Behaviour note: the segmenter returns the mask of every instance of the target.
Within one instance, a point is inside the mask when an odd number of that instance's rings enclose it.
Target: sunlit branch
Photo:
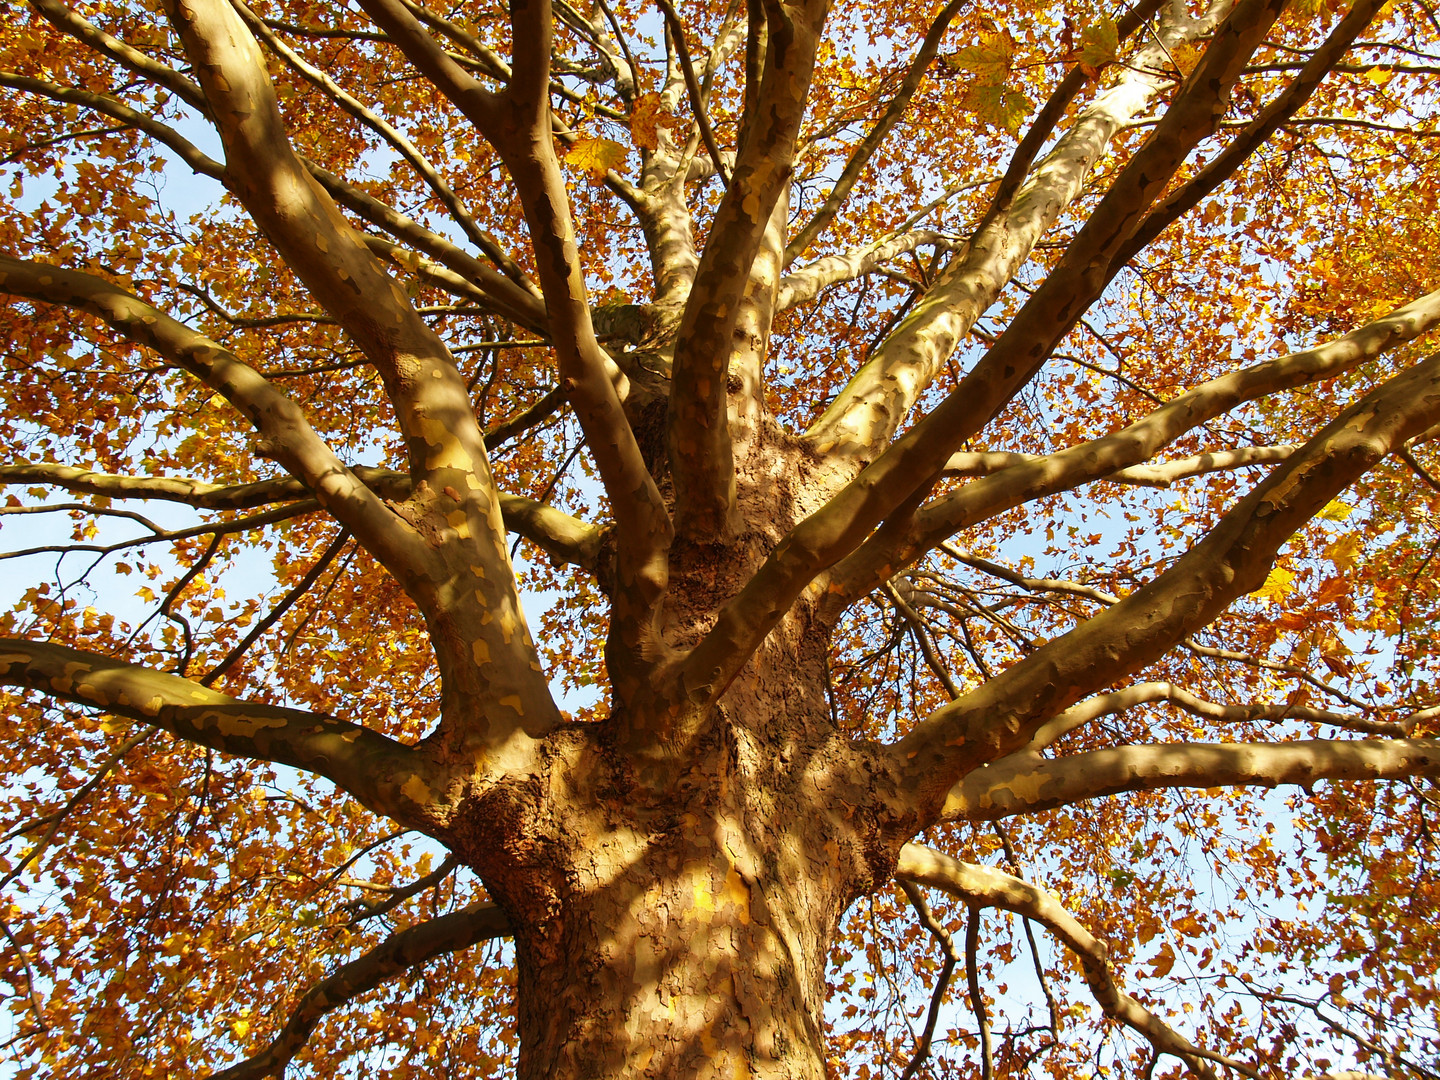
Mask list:
[[[31,5],[50,23],[86,45],[96,52],[109,57],[149,81],[165,88],[202,113],[208,113],[208,105],[199,86],[179,72],[95,26],[78,13],[57,0],[30,0]]]
[[[668,579],[669,515],[624,413],[615,385],[616,367],[596,340],[564,182],[555,153],[549,94],[550,7],[541,0],[515,4],[512,10],[514,51],[512,75],[501,95],[487,90],[447,58],[401,0],[362,0],[362,6],[389,34],[417,69],[426,75],[497,148],[515,182],[533,242],[562,383],[597,466],[618,525],[616,567],[621,588],[612,614],[611,676],[623,696],[637,684],[660,648],[655,621]]]
[[[512,280],[523,281],[523,275],[516,279],[519,269],[504,253],[495,239],[481,229],[455,192],[413,143],[404,134],[349,93],[322,71],[307,61],[284,42],[240,0],[230,0],[233,6],[273,52],[310,83],[320,89],[343,110],[378,134],[415,170],[436,195],[471,241],[512,275]]]
[[[234,7],[224,0],[192,0],[181,6],[170,4],[170,16],[210,103],[216,129],[226,149],[226,183],[321,306],[338,320],[380,374],[405,441],[412,474],[438,491],[446,487],[468,494],[459,500],[477,537],[487,530],[492,484],[480,435],[462,380],[444,346],[324,191],[313,181],[291,145],[259,44]],[[421,553],[410,552],[409,564]]]
[[[60,86],[9,71],[0,71],[0,86],[6,86],[70,105],[81,107],[108,116],[144,133],[171,150],[196,173],[216,179],[223,179],[224,167],[204,153],[175,129],[141,112],[106,94]]]
[[[787,190],[827,5],[824,0],[809,0],[794,7],[766,5],[767,46],[758,91],[758,104],[747,114],[746,137],[738,149],[732,180],[715,214],[675,340],[668,424],[669,461],[675,489],[676,533],[702,543],[728,536],[735,528],[735,466],[726,406],[731,344],[750,281],[776,207]]]
[[[900,120],[935,56],[951,21],[970,0],[949,0],[933,20],[915,56],[910,63],[898,89],[873,127],[856,146],[826,200],[786,247],[785,265],[792,263],[807,250],[832,222],[876,151]]]
[[[1030,501],[1140,466],[1171,441],[1241,404],[1283,391],[1314,383],[1353,368],[1372,357],[1425,334],[1440,323],[1440,294],[1437,290],[1334,340],[1218,377],[1191,390],[1123,429],[1034,460],[1015,458],[993,459],[1002,468],[920,508],[907,532],[898,536],[876,534],[828,575],[827,603],[833,612],[874,588],[887,577],[960,530]],[[950,457],[945,463],[987,467],[992,458]],[[1144,468],[1129,477],[1141,484],[1155,475]]]
[[[1401,722],[1376,721],[1301,705],[1239,705],[1218,703],[1205,700],[1170,682],[1145,682],[1094,698],[1067,710],[1038,729],[1026,749],[1038,751],[1052,744],[1062,737],[1103,716],[1112,715],[1143,704],[1166,702],[1196,716],[1225,723],[1292,720],[1335,727],[1360,733],[1398,737],[1408,736],[1415,725],[1413,717]]]
[[[433,807],[418,807],[401,789],[415,777],[427,778],[430,766],[411,749],[369,729],[322,714],[237,700],[193,681],[101,655],[53,644],[15,639],[0,639],[0,683],[37,690],[46,695],[145,723],[196,744],[243,757],[285,764],[329,778],[375,812],[403,821],[429,822]]]
[[[1050,759],[1025,751],[970,773],[950,791],[942,816],[948,820],[994,820],[1123,792],[1191,788],[1298,785],[1307,788],[1323,780],[1366,781],[1440,775],[1440,739],[1421,738],[1385,740],[1313,740],[1273,743],[1184,743],[1123,746]]]
[[[1127,261],[1142,250],[1168,226],[1186,213],[1233,175],[1239,168],[1306,104],[1325,76],[1339,61],[1383,6],[1385,0],[1359,0],[1333,29],[1323,45],[1314,52],[1290,86],[1260,112],[1224,150],[1178,190],[1169,195],[1148,214],[1122,251],[1121,259]]]
[[[1179,480],[1216,472],[1246,468],[1283,461],[1299,448],[1299,443],[1276,446],[1248,447],[1197,454],[1164,462],[1127,467],[1094,479],[1123,484],[1152,487],[1167,487]],[[987,452],[961,452],[951,455],[945,466],[945,475],[979,477],[993,475],[1013,466],[1029,464],[1046,460],[1046,455],[991,451]]]
[[[694,118],[723,186],[729,188],[730,181],[708,115],[685,37],[684,27],[678,15],[668,0],[655,0],[663,15],[669,35],[678,57]]]
[[[260,1053],[215,1074],[209,1080],[257,1080],[283,1074],[286,1065],[301,1048],[324,1015],[388,981],[435,958],[509,933],[509,923],[501,911],[491,903],[480,903],[397,932],[355,960],[350,961],[306,991],[271,1044]]]
[[[181,503],[197,509],[231,510],[290,503],[264,515],[171,532],[124,543],[128,545],[186,538],[214,531],[236,532],[318,509],[319,504],[307,499],[309,491],[299,480],[287,477],[232,485],[213,484],[189,478],[155,476],[137,477],[102,474],[58,464],[42,463],[0,466],[0,486],[15,484],[43,484],[108,498],[160,500]],[[601,529],[533,499],[499,492],[500,511],[507,528],[532,541],[557,560],[594,568],[598,555]],[[408,474],[375,467],[356,466],[351,470],[359,482],[381,499],[404,500],[413,492],[413,481]],[[497,431],[503,440],[534,418],[523,413]],[[44,551],[81,550],[112,551],[111,545],[82,548],[44,547]]]
[[[922,792],[921,802],[938,810],[948,789],[976,767],[1025,746],[1041,724],[1092,692],[1150,664],[1188,635],[1209,624],[1238,597],[1261,586],[1281,545],[1334,497],[1405,442],[1440,419],[1440,358],[1438,354],[1406,370],[1359,399],[1222,517],[1209,534],[1157,578],[1041,648],[994,679],[923,720],[895,746]]]
[[[924,846],[910,843],[901,848],[896,873],[897,878],[938,889],[968,903],[1005,909],[1040,923],[1077,956],[1090,991],[1106,1015],[1130,1027],[1146,1038],[1157,1051],[1180,1058],[1198,1077],[1215,1080],[1208,1062],[1218,1062],[1253,1078],[1260,1074],[1247,1064],[1204,1050],[1190,1043],[1119,988],[1109,965],[1106,948],[1048,893],[1020,879],[986,866],[963,863]]]
[[[1117,84],[1097,96],[1056,143],[1018,191],[1008,208],[974,236],[964,255],[947,266],[934,285],[876,349],[804,437],[819,452],[863,461],[874,460],[979,317],[992,305],[1043,236],[1080,192],[1112,138],[1142,113],[1170,80],[1148,69],[1162,64],[1160,49],[1147,45],[1134,57]],[[1167,31],[1178,39],[1191,39],[1209,29],[1209,20],[1177,24]]]
[[[1091,79],[1082,66],[1077,64],[1067,72],[1030,124],[1018,145],[975,233],[978,238],[995,219],[1009,211],[1037,156],[1071,104]],[[1126,10],[1116,21],[1117,42],[1125,42],[1152,18],[1164,4],[1164,0],[1145,0]],[[1165,50],[1164,38],[1156,37],[1157,43]]]
[[[428,258],[380,236],[365,235],[365,242],[372,252],[415,274],[422,280],[457,296],[474,301],[492,312],[534,332],[549,334],[543,302],[498,273],[473,259],[434,234],[417,236],[402,215],[378,212],[383,204],[368,207],[382,226],[396,225],[396,234],[425,250],[444,256],[444,262]],[[353,202],[346,192],[336,196],[344,206]]]
[[[825,256],[781,279],[775,305],[777,312],[791,309],[812,300],[828,287],[858,279],[896,257],[926,246],[946,251],[954,246],[953,238],[935,230],[916,229],[877,241],[845,253]]]

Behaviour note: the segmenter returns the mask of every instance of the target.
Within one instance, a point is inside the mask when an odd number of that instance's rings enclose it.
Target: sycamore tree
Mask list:
[[[1425,354],[1438,321],[1440,17],[1424,0],[1026,0],[998,9],[928,0],[541,0],[425,6],[415,0],[6,0],[0,25],[0,289],[5,507],[2,933],[9,1075],[21,1077],[461,1077],[1436,1076],[1440,901],[1437,852],[1440,355]]]

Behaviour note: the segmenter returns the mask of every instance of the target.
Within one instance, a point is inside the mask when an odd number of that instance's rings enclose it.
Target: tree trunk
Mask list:
[[[622,759],[586,734],[569,728],[554,742],[543,773],[471,800],[458,823],[456,840],[511,917],[517,954],[521,1078],[750,1076],[816,1080],[824,1075],[823,1014],[827,952],[848,903],[891,874],[894,854],[881,838],[874,793],[891,787],[865,769],[843,739],[767,740],[728,722],[722,715],[693,758],[695,767],[662,787],[650,786]]]

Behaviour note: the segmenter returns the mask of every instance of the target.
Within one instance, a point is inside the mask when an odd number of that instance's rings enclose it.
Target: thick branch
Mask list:
[[[1321,47],[1312,54],[1290,86],[1255,117],[1215,159],[1210,162],[1195,176],[1151,211],[1121,253],[1121,260],[1129,261],[1162,232],[1222,184],[1287,121],[1294,117],[1310,98],[1326,74],[1331,71],[1382,8],[1385,0],[1359,0],[1336,26]]]
[[[330,779],[374,811],[416,828],[434,828],[434,808],[417,802],[405,793],[430,779],[428,760],[413,750],[369,729],[325,715],[238,700],[183,678],[96,654],[49,643],[4,638],[0,643],[0,682],[34,689],[53,697],[150,724],[192,743],[239,756],[289,765]]]
[[[818,451],[864,460],[872,459],[892,436],[978,318],[991,306],[1039,241],[1081,191],[1113,136],[1141,115],[1170,79],[1160,72],[1166,64],[1164,49],[1151,42],[1137,51],[1117,84],[1097,97],[1056,144],[1003,212],[997,212],[973,238],[963,258],[954,261],[868,360],[805,435]],[[1171,43],[1195,37],[1210,27],[1208,21],[1169,28],[1166,32]]]
[[[281,478],[223,486],[183,477],[137,477],[102,474],[65,465],[42,463],[0,466],[0,486],[12,484],[46,484],[72,491],[112,498],[154,499],[181,503],[199,509],[236,510],[307,498],[310,491],[296,478]],[[539,501],[501,492],[498,496],[506,529],[532,541],[557,560],[595,569],[601,541],[600,529]],[[357,479],[383,500],[402,501],[411,495],[414,483],[408,474],[373,467],[357,466],[352,470]]]
[[[1169,442],[1241,404],[1338,375],[1391,348],[1414,339],[1440,325],[1440,294],[1437,290],[1337,339],[1209,380],[1121,430],[1047,456],[1003,455],[953,455],[946,463],[984,473],[984,478],[921,508],[905,533],[892,536],[877,535],[828,574],[826,609],[832,615],[959,530],[1030,501],[1100,479],[1159,486],[1176,478],[1209,471],[1212,464],[1236,467],[1253,463],[1247,459],[1273,453],[1279,462],[1292,456],[1275,447],[1223,452],[1151,466],[1142,465]]]
[[[713,221],[676,338],[669,415],[669,457],[676,494],[676,531],[704,543],[728,534],[734,526],[735,475],[726,404],[731,341],[749,280],[773,213],[792,176],[796,143],[827,7],[827,0],[810,0],[791,9],[776,3],[765,8],[768,40],[756,107],[748,115],[732,178]]]
[[[393,978],[446,953],[460,951],[480,942],[510,934],[508,920],[495,904],[482,902],[392,934],[383,943],[344,965],[305,992],[282,1029],[265,1050],[212,1076],[210,1080],[258,1080],[283,1074],[288,1063],[301,1048],[324,1015]]]
[[[1231,510],[1205,538],[1159,577],[1040,649],[973,692],[932,714],[896,745],[896,753],[916,785],[916,804],[923,821],[938,811],[951,787],[975,768],[1025,746],[1043,722],[1095,690],[1151,663],[1184,637],[1213,620],[1238,597],[1261,586],[1281,545],[1338,494],[1399,446],[1440,419],[1440,358],[1439,354],[1394,377],[1350,407]]]
[[[623,699],[641,684],[652,660],[663,652],[655,620],[668,579],[667,553],[672,532],[667,511],[625,416],[615,386],[615,366],[596,340],[564,182],[555,153],[548,93],[549,51],[552,31],[549,5],[542,0],[517,0],[511,9],[515,52],[512,75],[502,95],[490,92],[450,60],[400,0],[362,0],[362,6],[409,58],[496,147],[511,172],[531,236],[562,383],[591,450],[616,518],[618,591],[612,615],[611,674]]]
[[[536,735],[559,722],[559,714],[539,670],[538,657],[523,620],[486,450],[467,387],[445,346],[315,180],[291,147],[259,46],[227,0],[173,0],[169,13],[208,97],[227,156],[227,184],[322,306],[337,318],[381,376],[401,430],[415,487],[409,500],[388,517],[406,522],[411,543],[404,559],[375,552],[411,596],[426,619],[445,685],[441,739],[472,741],[480,748],[507,745],[517,730]]]
[[[900,851],[896,877],[938,889],[969,903],[1001,908],[1042,924],[1076,955],[1093,996],[1106,1014],[1143,1035],[1157,1051],[1179,1057],[1198,1077],[1215,1080],[1207,1061],[1220,1062],[1253,1078],[1260,1074],[1245,1064],[1204,1050],[1190,1043],[1119,988],[1109,964],[1106,948],[1048,893],[1020,879],[992,868],[960,862],[926,847],[909,842]]]
[[[1314,740],[1272,744],[1196,743],[1122,746],[1049,760],[1030,753],[1014,755],[971,773],[950,791],[942,815],[945,820],[996,820],[1123,792],[1187,788],[1297,785],[1307,788],[1322,780],[1366,781],[1440,775],[1440,739],[1344,740]]]
[[[932,246],[943,249],[953,244],[951,238],[935,230],[915,229],[865,245],[845,253],[826,256],[781,279],[775,305],[777,311],[784,311],[812,300],[828,287],[857,279],[877,269],[890,260],[924,246]]]

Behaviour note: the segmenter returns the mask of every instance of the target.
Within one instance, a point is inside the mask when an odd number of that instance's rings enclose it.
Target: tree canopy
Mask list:
[[[1440,15],[1424,0],[1025,0],[997,9],[959,0],[530,0],[426,6],[416,0],[7,0],[0,25],[0,479],[9,609],[0,615],[3,1041],[14,1077],[739,1077],[1440,1077],[1439,650],[1440,324]]]

